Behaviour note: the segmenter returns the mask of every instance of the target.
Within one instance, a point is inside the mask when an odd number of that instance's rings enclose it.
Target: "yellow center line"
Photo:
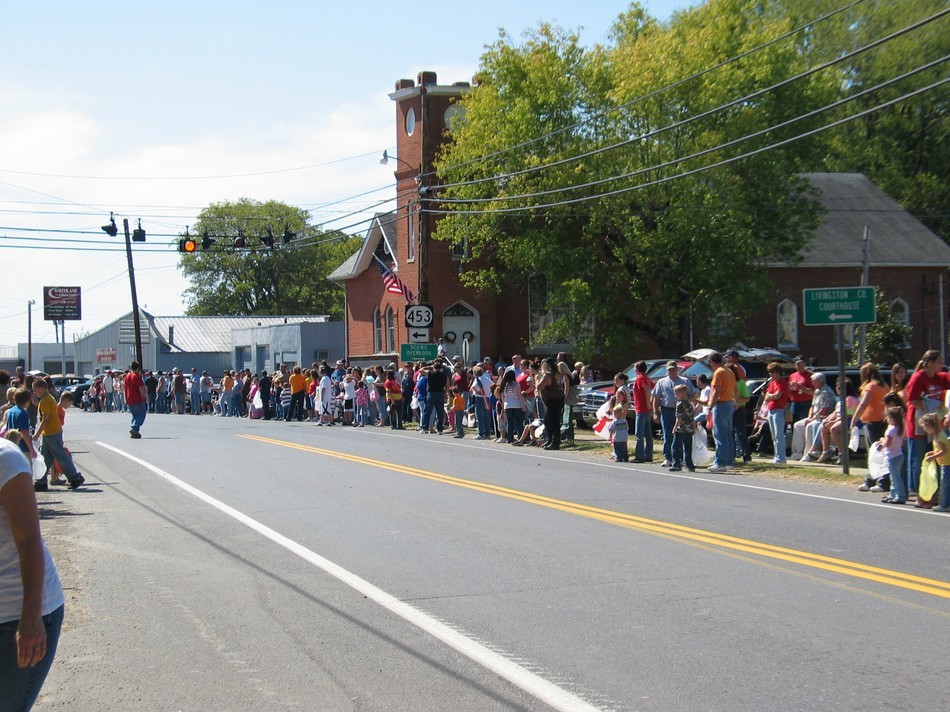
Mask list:
[[[933,579],[799,550],[787,548],[709,531],[553,498],[492,484],[464,479],[416,468],[306,445],[248,434],[239,434],[238,437],[352,462],[520,501],[634,530],[738,551],[810,567],[945,598],[950,598],[950,582]]]

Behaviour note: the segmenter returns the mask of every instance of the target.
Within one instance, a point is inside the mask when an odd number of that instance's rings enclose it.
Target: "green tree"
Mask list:
[[[261,202],[247,199],[212,204],[201,212],[191,234],[200,244],[204,232],[217,241],[210,249],[182,255],[179,266],[191,285],[184,291],[188,315],[257,315],[326,314],[335,318],[343,318],[343,289],[326,279],[327,275],[358,248],[361,240],[337,233],[322,233],[310,226],[307,211],[276,201]],[[267,248],[259,241],[269,230],[276,240],[274,248]],[[233,248],[233,239],[244,236],[248,244],[245,249]],[[285,245],[282,238],[285,229],[297,234],[295,240]]]
[[[703,173],[664,182],[679,173],[740,154],[802,130],[806,123],[675,165],[659,165],[773,125],[826,102],[838,89],[827,77],[817,76],[664,133],[653,132],[802,70],[805,60],[794,43],[781,43],[745,61],[642,100],[637,99],[789,30],[790,20],[757,0],[721,0],[678,13],[667,23],[658,23],[636,4],[617,20],[609,46],[580,49],[576,35],[544,25],[516,44],[505,34],[482,56],[478,87],[464,98],[466,113],[437,165],[447,199],[480,199],[488,202],[451,204],[434,237],[453,242],[467,241],[472,257],[462,278],[468,284],[497,293],[541,276],[547,284],[549,304],[559,316],[549,325],[544,341],[580,334],[593,317],[595,329],[577,343],[577,355],[587,359],[602,348],[632,349],[643,335],[668,352],[680,352],[686,343],[690,320],[738,319],[760,305],[770,287],[764,265],[775,258],[794,263],[819,220],[818,210],[799,171],[823,151],[820,142],[801,142]],[[520,172],[622,141],[622,146],[536,172]],[[556,131],[543,139],[494,156],[498,151]],[[569,191],[557,189],[589,183],[597,184]],[[603,195],[652,182],[656,185]],[[584,202],[549,205],[579,198]]]
[[[840,127],[829,135],[828,153],[815,162],[812,169],[863,173],[946,241],[950,241],[950,220],[946,199],[950,182],[950,91],[944,86],[905,101],[891,109],[879,111]],[[802,49],[812,63],[823,62],[897,31],[947,8],[946,0],[917,0],[913,2],[894,2],[890,0],[867,0],[817,27]],[[950,16],[946,15],[865,53],[860,54],[836,68],[842,87],[851,92],[865,89],[950,54]],[[852,114],[946,77],[946,63],[861,98],[839,112]],[[842,5],[835,0],[783,0],[788,12],[797,23]]]
[[[877,321],[867,326],[865,345],[865,360],[886,366],[903,360],[903,354],[906,345],[910,343],[912,332],[911,327],[896,318],[889,301],[882,290],[878,289],[876,293],[876,311]],[[855,350],[851,365],[860,366],[856,361],[859,355]]]

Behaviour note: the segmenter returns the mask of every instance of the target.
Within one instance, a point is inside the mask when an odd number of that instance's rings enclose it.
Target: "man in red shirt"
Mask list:
[[[944,403],[950,390],[950,374],[943,372],[943,359],[941,353],[935,350],[929,350],[921,357],[921,369],[913,374],[908,382],[907,389],[908,407],[905,428],[905,435],[908,445],[908,491],[917,492],[921,466],[924,456],[930,449],[930,444],[925,433],[917,425],[919,417],[927,413],[934,412]],[[942,423],[944,428],[950,427],[950,412]]]
[[[655,384],[646,376],[647,364],[643,361],[638,361],[635,365],[636,376],[632,388],[632,397],[635,414],[635,427],[636,445],[634,461],[638,463],[652,462],[653,456],[653,446],[652,415],[653,411],[652,392]]]
[[[124,381],[124,388],[127,407],[132,416],[130,435],[132,439],[141,439],[140,428],[144,423],[147,413],[146,390],[141,373],[141,366],[137,361],[133,361],[130,366],[130,370],[126,375]]]
[[[807,417],[811,406],[814,393],[814,389],[812,381],[812,374],[807,368],[803,356],[798,356],[795,360],[796,371],[788,377],[788,394],[791,404],[792,424]]]

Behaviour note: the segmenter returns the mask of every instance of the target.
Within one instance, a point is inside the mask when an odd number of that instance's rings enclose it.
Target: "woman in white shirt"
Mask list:
[[[64,597],[58,574],[41,534],[30,464],[15,444],[5,439],[0,439],[0,709],[29,710],[37,698],[54,659],[64,614]]]

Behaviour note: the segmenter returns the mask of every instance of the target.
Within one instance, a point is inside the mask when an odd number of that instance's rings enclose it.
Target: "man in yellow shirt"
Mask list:
[[[59,463],[71,489],[78,489],[85,481],[83,477],[76,469],[71,456],[66,450],[63,441],[63,429],[57,402],[49,392],[47,382],[39,377],[33,384],[33,401],[37,407],[39,421],[34,436],[34,441],[42,435],[41,452],[48,472],[53,467],[54,461]],[[47,480],[45,474],[43,478],[34,486],[40,491],[47,489]]]

